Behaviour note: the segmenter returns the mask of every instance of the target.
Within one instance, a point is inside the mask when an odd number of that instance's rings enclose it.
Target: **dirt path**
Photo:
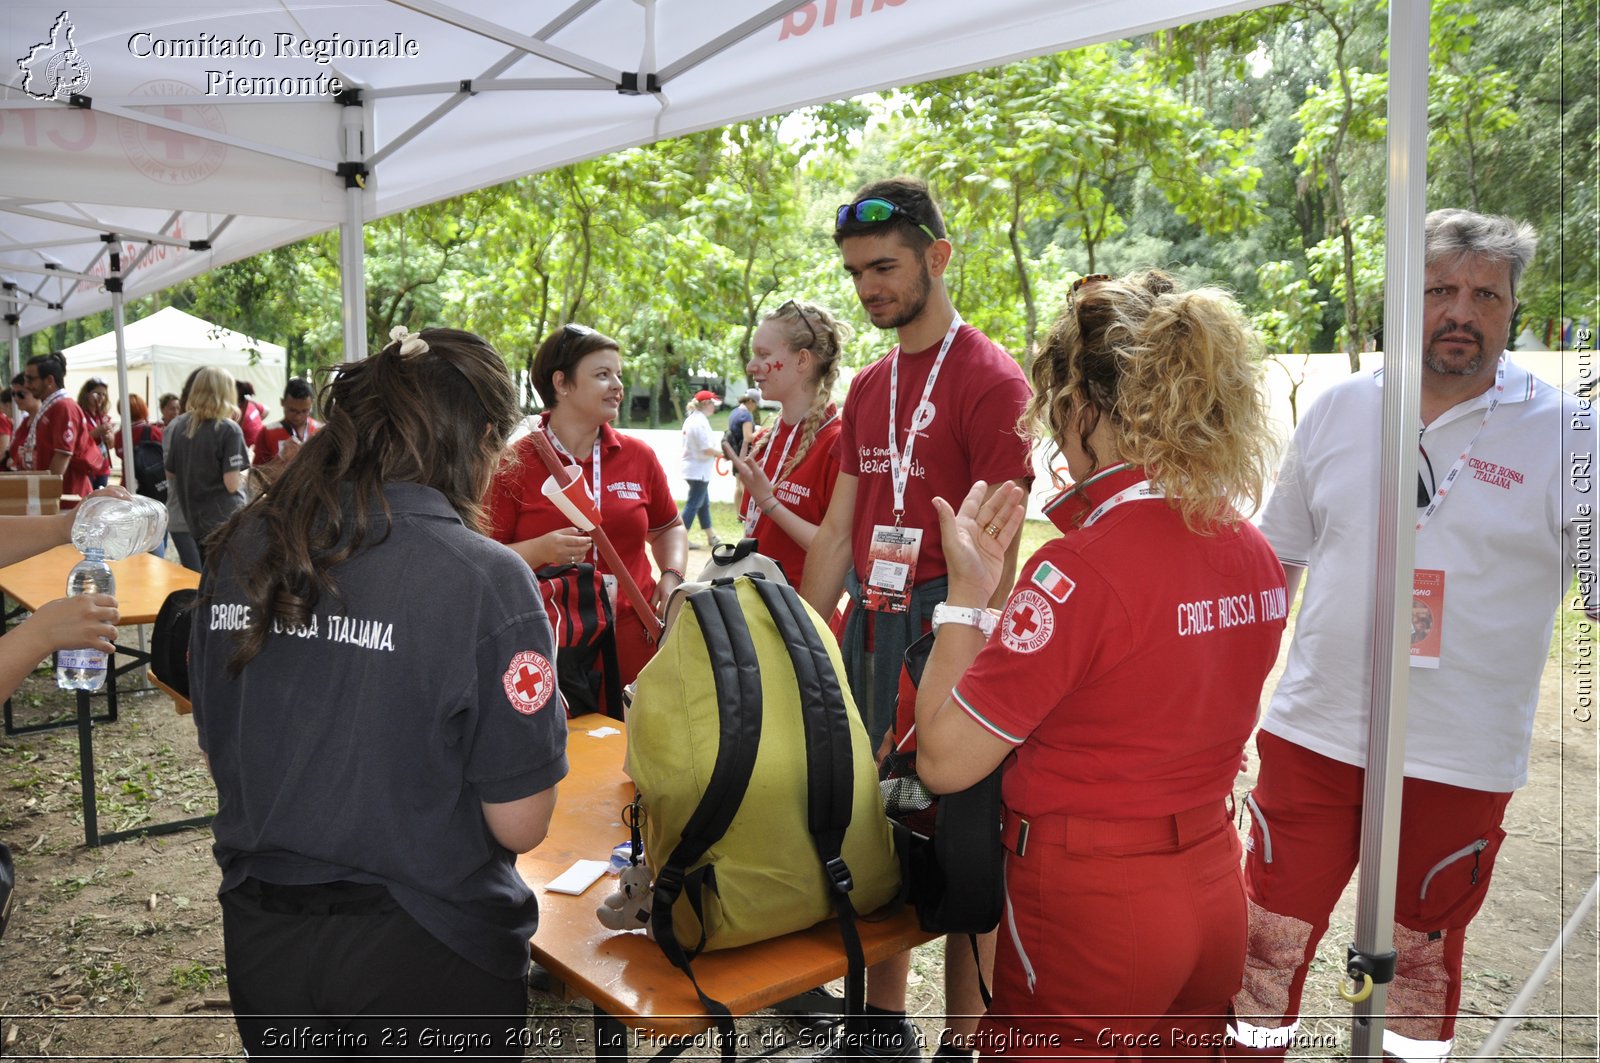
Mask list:
[[[239,1048],[228,1006],[219,911],[214,898],[218,875],[204,830],[92,849],[83,847],[75,734],[68,729],[0,740],[0,834],[16,852],[20,897],[10,930],[0,942],[0,1054],[11,1059],[239,1059]],[[1532,781],[1510,804],[1507,840],[1488,901],[1469,934],[1458,1058],[1467,1058],[1517,993],[1597,873],[1597,721],[1581,719],[1575,667],[1583,661],[1571,647],[1546,670],[1534,744]],[[121,720],[97,732],[101,829],[186,817],[208,808],[212,795],[189,722],[159,694],[125,698]],[[1529,1010],[1530,1018],[1507,1045],[1505,1059],[1596,1059],[1597,970],[1600,958],[1595,918],[1590,918]],[[1355,914],[1353,887],[1339,909],[1308,988],[1306,1032],[1325,1045],[1306,1056],[1336,1057],[1349,1049],[1349,1012],[1335,994]],[[541,1044],[528,1058],[592,1057],[587,1006],[531,992]],[[926,1013],[924,1032],[937,1036],[942,994],[938,945],[919,949],[913,965],[913,1008]],[[66,702],[41,672],[18,695],[17,714],[22,723],[65,710]]]

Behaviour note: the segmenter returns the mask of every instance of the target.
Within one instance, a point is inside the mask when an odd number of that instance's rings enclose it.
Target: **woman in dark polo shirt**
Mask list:
[[[556,697],[551,631],[532,574],[521,558],[478,533],[480,500],[519,411],[501,356],[475,335],[450,329],[400,330],[379,355],[334,369],[320,396],[328,420],[277,480],[218,533],[203,582],[191,643],[194,717],[220,796],[214,827],[230,992],[240,1032],[251,1057],[357,1054],[429,1059],[428,1044],[451,1047],[451,1054],[520,1060],[530,939],[537,925],[537,901],[515,870],[515,857],[544,838],[565,764],[565,720]]]

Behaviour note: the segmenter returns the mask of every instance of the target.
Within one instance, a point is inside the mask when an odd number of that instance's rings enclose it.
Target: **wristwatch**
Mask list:
[[[992,635],[998,623],[998,615],[986,609],[970,607],[951,606],[945,603],[938,603],[932,612],[932,626],[935,633],[944,624],[951,623],[975,627],[986,637]]]

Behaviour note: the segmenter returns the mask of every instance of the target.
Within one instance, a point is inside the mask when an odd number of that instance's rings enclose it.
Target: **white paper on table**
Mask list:
[[[620,730],[610,726],[603,726],[587,731],[588,736],[599,738],[622,734]]]
[[[605,873],[609,865],[606,860],[578,860],[568,869],[545,885],[545,891],[577,896],[584,892]]]

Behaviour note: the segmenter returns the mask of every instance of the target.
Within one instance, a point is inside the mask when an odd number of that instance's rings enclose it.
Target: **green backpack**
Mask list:
[[[788,585],[742,575],[690,593],[656,654],[640,673],[628,719],[627,769],[644,806],[644,851],[655,881],[650,927],[666,955],[694,981],[690,960],[702,950],[734,947],[802,930],[837,914],[853,973],[864,968],[854,922],[857,911],[871,912],[898,897],[899,867],[864,727],[844,681],[841,656],[824,623]],[[701,1001],[721,1022],[727,1010],[700,992]]]

